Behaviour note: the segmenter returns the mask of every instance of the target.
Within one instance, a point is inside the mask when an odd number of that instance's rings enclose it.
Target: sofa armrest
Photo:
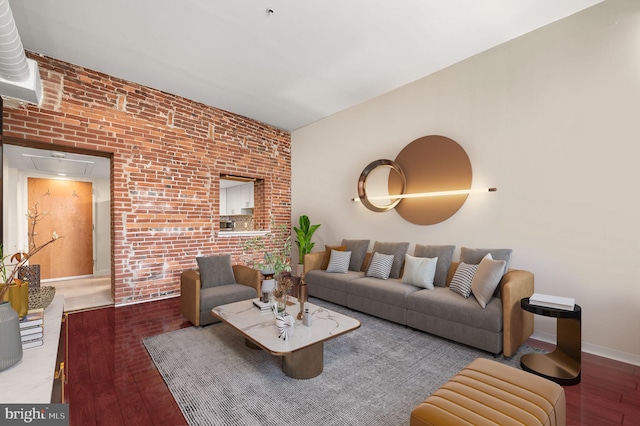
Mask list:
[[[256,291],[256,296],[259,296],[261,293],[261,280],[262,276],[259,270],[243,265],[232,265],[233,271],[237,283],[245,285],[254,288]]]
[[[522,309],[521,306],[521,299],[532,295],[534,291],[534,275],[530,272],[522,270],[509,270],[502,279],[500,284],[503,314],[503,353],[505,357],[510,357],[514,355],[516,351],[531,335],[534,329],[534,323],[533,314]]]
[[[191,323],[197,326],[200,325],[200,297],[201,283],[199,270],[190,269],[182,272],[180,279],[181,286],[180,311]]]
[[[304,273],[308,272],[315,269],[321,269],[322,264],[326,255],[326,251],[320,251],[316,252],[309,253],[304,255]]]

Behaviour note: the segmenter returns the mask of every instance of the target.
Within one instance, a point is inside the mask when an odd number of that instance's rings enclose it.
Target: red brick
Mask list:
[[[236,262],[250,258],[261,260],[263,253],[242,253],[242,238],[218,238],[211,234],[217,230],[219,174],[230,173],[260,178],[265,192],[261,200],[265,205],[256,209],[256,223],[266,227],[275,219],[275,225],[290,227],[290,134],[284,131],[247,118],[51,58],[29,53],[30,57],[38,62],[45,91],[42,106],[4,107],[5,136],[59,146],[68,146],[113,154],[112,235],[112,262],[115,303],[152,299],[179,291],[179,276],[183,269],[194,267],[196,254],[229,253]]]

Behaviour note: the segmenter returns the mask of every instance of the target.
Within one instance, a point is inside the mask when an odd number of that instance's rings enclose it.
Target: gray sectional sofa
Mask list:
[[[413,258],[438,258],[432,285],[425,288],[403,282],[404,262],[409,243],[375,243],[372,251],[368,252],[369,240],[343,240],[341,246],[327,247],[325,251],[306,254],[304,260],[305,278],[312,296],[455,341],[498,355],[502,352],[506,358],[512,356],[520,345],[533,333],[533,315],[520,308],[520,300],[534,293],[534,278],[531,272],[507,268],[512,250],[473,249],[461,248],[460,262],[452,261],[455,246],[438,246],[416,245]],[[485,307],[479,302],[482,298],[475,294],[465,298],[458,292],[461,275],[455,276],[459,266],[477,268],[488,252],[496,261],[502,259],[504,268],[495,279],[498,287],[484,298]],[[368,276],[371,259],[376,252],[394,257],[389,279],[384,279]],[[351,253],[347,272],[327,272],[336,266],[328,265],[332,250]],[[451,291],[451,281],[455,281],[456,291]]]

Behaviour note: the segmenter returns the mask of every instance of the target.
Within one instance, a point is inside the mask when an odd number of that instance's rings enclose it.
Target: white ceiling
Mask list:
[[[30,50],[233,112],[288,130],[293,130],[404,85],[471,56],[600,2],[593,0],[283,0],[185,0],[179,1],[157,0],[9,0],[24,47]]]

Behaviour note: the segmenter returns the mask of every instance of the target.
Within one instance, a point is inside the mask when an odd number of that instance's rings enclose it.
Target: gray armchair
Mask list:
[[[231,265],[231,257],[227,255],[216,255],[196,258],[199,268],[186,270],[181,275],[181,292],[180,311],[193,325],[207,325],[219,321],[211,314],[211,310],[216,306],[258,297],[260,293],[261,279],[260,271],[243,265]]]

